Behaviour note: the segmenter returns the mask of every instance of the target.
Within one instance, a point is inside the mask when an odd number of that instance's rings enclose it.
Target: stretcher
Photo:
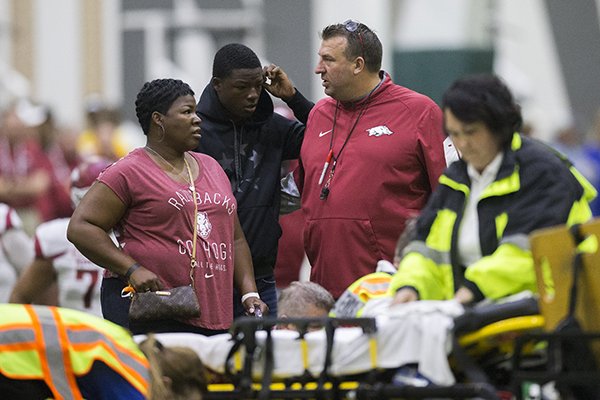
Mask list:
[[[337,318],[307,319],[242,318],[235,321],[230,333],[209,337],[185,333],[156,334],[157,339],[165,345],[185,345],[195,350],[208,368],[219,376],[224,383],[209,385],[209,392],[206,397],[214,399],[253,398],[265,399],[286,398],[340,399],[344,398],[373,399],[446,397],[497,399],[497,389],[471,359],[482,355],[473,343],[500,341],[494,329],[480,330],[502,320],[513,328],[520,323],[510,319],[518,318],[530,328],[539,329],[542,323],[539,316],[533,320],[523,318],[536,317],[536,299],[529,298],[466,311],[455,301],[412,303],[393,309],[382,303],[381,308],[390,310],[373,317],[342,319]],[[416,384],[399,384],[393,380],[399,368],[406,365],[416,365],[421,381],[415,380]],[[297,331],[272,329],[284,321],[297,327]],[[323,327],[316,331],[308,331],[316,325]]]
[[[533,232],[531,242],[539,295],[521,294],[500,302],[483,304],[466,310],[452,302],[420,302],[394,309],[381,305],[388,312],[376,312],[378,304],[369,302],[362,318],[339,319],[335,318],[309,319],[242,318],[235,321],[229,334],[207,337],[191,334],[157,334],[157,338],[166,345],[185,345],[194,349],[208,368],[220,377],[217,383],[210,384],[206,399],[351,399],[442,398],[524,399],[544,398],[545,385],[552,383],[557,385],[548,398],[600,398],[600,373],[598,369],[600,349],[600,249],[600,219],[575,228],[559,227]],[[394,379],[403,366],[416,364],[421,378],[409,381]],[[571,312],[582,323],[579,331],[556,331]],[[594,250],[580,251],[580,244],[588,237],[596,238]],[[273,330],[281,322],[296,324],[297,331]],[[575,264],[581,267],[580,275],[573,274]],[[317,331],[309,331],[315,324],[323,328]],[[581,298],[575,306],[574,297]]]

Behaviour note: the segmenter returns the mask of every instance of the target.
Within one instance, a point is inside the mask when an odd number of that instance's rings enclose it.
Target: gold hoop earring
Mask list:
[[[159,124],[160,129],[161,127],[162,132],[162,136],[156,141],[161,142],[165,139],[166,133],[163,125],[161,124]]]

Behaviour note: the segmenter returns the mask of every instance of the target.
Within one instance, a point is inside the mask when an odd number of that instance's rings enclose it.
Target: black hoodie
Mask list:
[[[298,158],[304,134],[304,124],[297,121],[290,120],[274,112],[273,103],[268,93],[262,90],[256,110],[251,118],[242,122],[235,123],[220,102],[214,88],[209,83],[204,90],[196,109],[201,119],[202,136],[197,151],[211,156],[218,161],[226,173],[231,183],[233,193],[237,201],[239,219],[251,251],[255,275],[256,279],[272,275],[277,256],[277,245],[282,232],[278,221],[280,201],[280,185],[281,165],[283,161]],[[313,105],[297,91],[295,96],[287,103],[295,113],[296,117],[305,122]]]

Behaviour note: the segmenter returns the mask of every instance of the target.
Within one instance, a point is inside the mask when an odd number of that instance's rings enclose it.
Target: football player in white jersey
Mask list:
[[[30,264],[33,259],[33,246],[30,238],[23,229],[21,220],[14,209],[4,203],[0,203],[0,303],[4,303],[8,302],[11,291],[22,271]]]
[[[60,218],[40,224],[37,228],[35,234],[35,259],[23,273],[15,285],[10,298],[10,303],[30,303],[35,301],[41,293],[53,292],[53,287],[57,285],[57,293],[52,300],[46,300],[44,304],[71,308],[91,313],[101,317],[100,294],[101,277],[104,270],[90,261],[82,255],[66,237],[67,226],[69,222],[69,218]],[[83,162],[73,170],[71,177],[71,198],[75,207],[95,181],[98,176],[111,162],[100,158],[94,158]]]

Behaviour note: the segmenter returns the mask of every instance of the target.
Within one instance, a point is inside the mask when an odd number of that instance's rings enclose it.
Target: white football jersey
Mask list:
[[[12,229],[22,229],[22,223],[15,210],[3,203],[0,203],[0,303],[4,303],[8,302],[9,297],[14,286],[21,268],[25,266],[14,265],[9,258],[10,250],[19,251],[19,249],[12,249],[3,240],[6,233]],[[29,246],[31,246],[31,241],[29,238]]]
[[[63,218],[42,223],[37,227],[35,235],[35,251],[38,258],[52,259],[52,263],[57,275],[59,295],[59,306],[65,307],[91,313],[101,317],[100,288],[104,269],[91,262],[80,253],[72,243],[68,241],[66,235],[69,219]]]

